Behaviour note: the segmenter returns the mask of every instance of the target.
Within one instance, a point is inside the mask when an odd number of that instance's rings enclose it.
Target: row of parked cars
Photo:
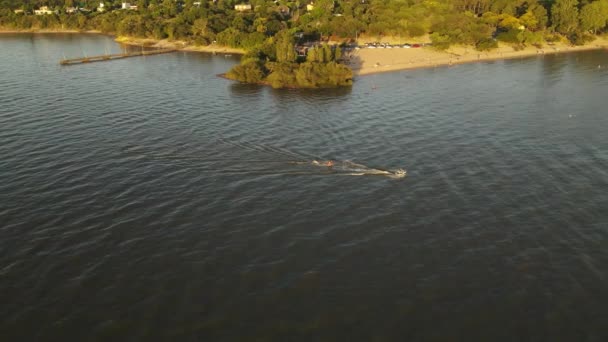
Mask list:
[[[407,43],[403,44],[394,44],[375,42],[377,43],[367,43],[363,46],[359,46],[359,48],[422,48],[420,47],[431,45],[429,44],[411,44]]]

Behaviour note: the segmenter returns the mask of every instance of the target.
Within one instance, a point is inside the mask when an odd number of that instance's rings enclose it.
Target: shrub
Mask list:
[[[418,24],[409,24],[407,27],[407,31],[410,36],[413,37],[419,37],[424,35],[427,33],[425,28],[422,25]]]
[[[543,36],[542,33],[538,32],[534,32],[528,31],[526,30],[521,32],[520,36],[523,44],[528,44],[533,45],[538,47],[542,47],[543,40]]]
[[[438,32],[435,32],[430,35],[430,37],[434,48],[438,50],[445,50],[449,48],[451,44],[449,36],[442,34]]]
[[[574,45],[584,45],[593,41],[596,38],[592,35],[587,33],[577,31],[573,33],[568,36],[569,41]]]
[[[307,62],[299,65],[296,71],[296,85],[299,87],[313,88],[322,87],[334,87],[352,85],[352,71],[344,65],[333,62],[327,63],[319,63]]]
[[[479,51],[490,51],[490,50],[498,48],[498,42],[495,40],[491,38],[487,38],[480,40],[476,45],[476,49]]]
[[[270,62],[266,64],[271,73],[267,76],[267,80],[273,88],[296,87],[296,82],[295,71],[298,66],[296,63],[291,63],[285,62],[281,63],[275,62]]]
[[[265,76],[265,71],[262,64],[259,60],[255,59],[249,59],[251,60],[246,60],[232,68],[227,74],[226,72],[226,77],[235,80],[246,83],[259,83],[263,81]]]
[[[497,35],[497,40],[508,43],[513,44],[521,44],[523,39],[522,34],[521,36],[521,31],[517,29],[511,29],[511,30],[504,32],[501,33]]]

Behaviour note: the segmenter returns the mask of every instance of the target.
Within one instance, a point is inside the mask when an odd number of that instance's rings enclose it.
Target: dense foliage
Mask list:
[[[307,37],[353,40],[364,35],[369,39],[381,39],[386,36],[413,38],[428,35],[436,48],[443,49],[453,44],[471,45],[482,51],[495,48],[499,40],[516,46],[539,45],[548,40],[568,39],[574,44],[581,44],[608,30],[608,0],[314,0],[244,0],[131,0],[132,9],[121,9],[122,0],[0,0],[0,27],[11,29],[64,29],[93,30],[120,35],[145,38],[180,40],[199,45],[217,44],[241,48],[251,52],[244,60],[242,65],[232,71],[231,77],[243,80],[264,79],[273,84],[302,84],[317,84],[318,75],[328,72],[333,75],[343,75],[345,67],[337,62],[340,58],[328,58],[325,48],[311,49],[304,60],[297,60],[292,41],[277,38],[279,33],[285,32],[292,38],[297,31]],[[45,5],[58,13],[34,16],[31,11]],[[235,5],[248,3],[252,7],[236,10]],[[329,77],[323,84],[344,83]],[[80,9],[70,15],[65,11],[73,6]],[[102,2],[104,11],[96,11]]]
[[[344,86],[352,84],[352,70],[340,62],[342,48],[338,46],[331,46],[326,44],[310,47],[307,51],[306,56],[299,57],[294,50],[295,40],[294,35],[288,30],[283,30],[269,41],[258,48],[253,49],[243,56],[241,64],[235,67],[225,75],[229,78],[248,83],[267,83],[276,88],[293,87],[304,87],[308,88]]]
[[[363,34],[373,37],[392,36],[415,37],[430,33],[433,41],[444,47],[455,43],[488,46],[487,40],[502,36],[507,41],[521,43],[542,40],[546,32],[557,33],[566,37],[606,31],[608,22],[608,0],[317,0],[313,3],[299,0],[250,0],[251,9],[240,12],[234,9],[242,0],[131,0],[131,4],[137,6],[137,10],[120,10],[122,0],[0,0],[0,25],[6,28],[35,29],[91,29],[126,36],[175,39],[207,44],[216,41],[221,44],[249,49],[260,44],[283,29],[292,29],[325,37],[331,35],[343,38],[354,38]],[[59,11],[58,15],[37,16],[16,14],[12,10],[22,9],[29,13],[43,5]],[[66,15],[65,9],[74,6],[85,10],[76,14]],[[100,3],[104,3],[105,13],[97,12]]]

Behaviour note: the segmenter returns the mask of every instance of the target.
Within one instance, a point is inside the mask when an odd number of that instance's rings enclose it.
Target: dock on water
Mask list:
[[[177,51],[174,49],[159,49],[157,50],[150,50],[130,53],[110,54],[77,58],[69,59],[64,59],[60,60],[60,65],[71,65],[89,63],[96,62],[109,61],[113,60],[133,57],[153,55],[169,53]]]

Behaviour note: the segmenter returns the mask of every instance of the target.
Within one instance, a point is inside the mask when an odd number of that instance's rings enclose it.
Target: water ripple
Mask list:
[[[0,103],[0,294],[4,310],[0,331],[7,339],[19,340],[37,324],[29,339],[81,340],[96,337],[230,340],[316,340],[426,339],[430,336],[403,326],[404,321],[425,331],[437,331],[436,340],[462,333],[473,339],[513,340],[513,330],[535,340],[555,335],[552,326],[564,326],[564,340],[599,339],[606,335],[602,323],[572,321],[583,312],[601,317],[606,297],[607,265],[608,147],[604,98],[608,80],[595,66],[606,59],[601,51],[360,77],[352,88],[323,90],[281,90],[238,84],[216,77],[239,60],[218,56],[184,53],[61,68],[56,62],[64,55],[94,54],[122,49],[102,35],[9,35],[0,37]],[[307,163],[315,159],[349,160],[380,169],[406,168],[409,176],[399,180],[376,176],[351,177]],[[507,333],[504,322],[514,322]],[[532,329],[527,322],[542,322]]]

